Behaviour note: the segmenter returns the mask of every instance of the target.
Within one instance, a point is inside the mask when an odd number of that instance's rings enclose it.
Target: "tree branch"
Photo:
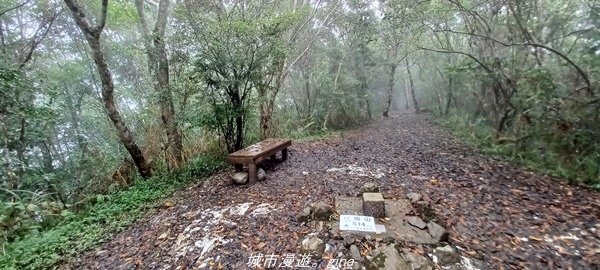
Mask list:
[[[329,23],[329,20],[335,9],[337,6],[338,2],[337,0],[331,9],[331,10],[326,16],[321,27],[319,27],[317,31],[309,42],[306,48],[291,62],[290,63],[284,72],[281,77],[281,80],[287,76],[291,70],[292,67],[307,53],[314,43],[314,42],[318,36],[325,25]]]
[[[81,9],[80,5],[75,1],[77,0],[64,0],[65,3],[71,11],[73,15],[73,17],[76,23],[83,31],[85,35],[93,36],[94,30],[93,31],[90,23],[85,14]]]
[[[30,0],[28,0],[15,6],[9,8],[5,10],[0,12],[0,16],[2,16],[7,13],[11,11],[15,10],[22,7],[32,1]]]
[[[142,34],[144,35],[144,39],[147,39],[148,33],[148,29],[144,11],[143,2],[145,1],[141,0],[135,0],[135,4],[139,19],[139,23],[141,30]]]
[[[169,0],[161,0],[158,9],[158,14],[154,29],[153,34],[163,38],[165,34],[165,32],[167,21],[168,11],[170,4]]]
[[[100,20],[100,24],[98,25],[94,31],[99,35],[101,31],[102,31],[106,24],[107,13],[108,5],[108,0],[102,0],[102,8]]]
[[[20,63],[18,68],[21,70],[32,57],[34,52],[37,47],[43,40],[47,35],[52,27],[52,26],[59,14],[61,14],[63,10],[61,10],[58,12],[53,14],[51,18],[47,21],[42,22],[39,27],[36,31],[32,38],[30,47],[24,59]],[[40,34],[39,32],[45,27],[46,27],[44,31]]]
[[[557,55],[561,58],[568,62],[571,66],[575,68],[578,74],[582,77],[586,84],[587,91],[589,95],[593,96],[593,93],[590,79],[583,69],[582,69],[569,58],[565,55],[559,51],[548,46],[531,42],[521,43],[507,43],[487,36],[474,33],[469,33],[457,31],[447,29],[445,30],[437,30],[440,31],[446,31],[451,33],[467,35],[479,37],[499,44],[506,47],[523,46],[528,46],[540,48],[547,50]]]
[[[444,53],[457,54],[469,57],[470,58],[479,64],[488,74],[493,75],[494,75],[494,72],[487,66],[477,58],[471,54],[459,51],[449,50],[439,50],[417,46],[418,49],[429,51],[441,53]]]

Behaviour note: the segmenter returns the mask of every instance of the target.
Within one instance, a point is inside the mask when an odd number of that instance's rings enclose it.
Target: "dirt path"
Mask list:
[[[412,191],[422,194],[432,205],[438,217],[450,232],[450,242],[459,249],[461,255],[480,260],[486,268],[551,268],[598,269],[600,262],[600,193],[563,185],[549,178],[480,154],[452,137],[447,132],[432,124],[426,115],[403,115],[375,121],[365,128],[325,140],[294,144],[290,150],[290,159],[282,164],[267,167],[268,180],[249,186],[234,186],[228,178],[229,171],[213,176],[206,184],[198,183],[173,195],[174,206],[158,210],[157,214],[137,223],[97,249],[87,253],[68,267],[100,269],[202,269],[212,266],[227,269],[246,269],[249,256],[254,253],[272,254],[299,253],[300,242],[316,225],[297,223],[295,216],[307,204],[320,200],[332,204],[336,195],[354,195],[364,182],[373,181],[378,183],[386,197],[401,197]],[[326,233],[320,234],[330,246],[333,254],[344,253],[343,245]],[[365,168],[360,174],[344,174],[327,169],[346,168],[350,165]],[[426,254],[430,247],[421,247]]]

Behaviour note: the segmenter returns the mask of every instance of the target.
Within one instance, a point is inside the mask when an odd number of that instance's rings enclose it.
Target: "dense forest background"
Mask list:
[[[304,138],[362,125],[371,119],[405,111],[432,113],[466,139],[488,151],[501,154],[578,183],[597,187],[600,183],[600,3],[592,0],[493,0],[365,1],[361,0],[223,1],[149,0],[58,1],[0,0],[0,149],[2,164],[0,176],[0,229],[3,240],[13,241],[105,200],[109,195],[144,180],[178,175],[174,181],[196,177],[218,167],[224,153],[231,152],[266,137]]]

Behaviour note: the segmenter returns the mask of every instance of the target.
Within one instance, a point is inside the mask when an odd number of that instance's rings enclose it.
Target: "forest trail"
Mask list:
[[[224,269],[245,269],[250,254],[259,252],[266,254],[300,253],[300,244],[307,234],[316,230],[315,226],[298,222],[294,216],[309,203],[324,201],[332,205],[335,195],[355,195],[364,182],[377,182],[386,198],[403,197],[409,192],[421,193],[430,202],[438,218],[450,233],[450,244],[459,248],[459,254],[477,261],[485,267],[524,268],[550,268],[571,266],[576,269],[594,269],[600,262],[600,193],[565,185],[551,178],[481,154],[454,138],[441,128],[431,123],[428,115],[403,114],[377,120],[363,128],[328,139],[292,144],[287,162],[267,167],[267,180],[248,186],[233,186],[229,177],[232,169],[215,175],[205,182],[198,182],[174,194],[171,200],[154,214],[136,223],[96,249],[63,266],[67,268],[105,269],[202,269],[210,265],[210,258],[218,260]],[[318,234],[330,246],[333,255],[344,249],[343,241],[335,240],[327,229]],[[432,247],[412,245],[411,249],[420,249],[423,254],[429,253]],[[339,171],[331,168],[347,168]],[[353,170],[361,173],[346,173]]]

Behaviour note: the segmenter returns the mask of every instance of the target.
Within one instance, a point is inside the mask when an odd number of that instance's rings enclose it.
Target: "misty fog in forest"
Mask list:
[[[267,138],[288,138],[298,142],[330,138],[383,121],[401,121],[405,115],[414,115],[443,128],[478,151],[501,158],[574,185],[600,189],[600,2],[589,0],[429,0],[419,1],[397,0],[216,0],[204,1],[182,0],[0,0],[0,239],[0,264],[15,269],[52,267],[63,261],[60,254],[88,250],[143,215],[128,212],[167,196],[184,185],[229,168],[225,156]],[[83,224],[101,224],[88,214],[105,213],[99,220],[120,220],[90,233],[88,242],[67,242]],[[417,127],[388,124],[400,131]],[[36,237],[44,232],[46,240],[34,245]],[[22,261],[22,257],[38,257],[45,259]]]

